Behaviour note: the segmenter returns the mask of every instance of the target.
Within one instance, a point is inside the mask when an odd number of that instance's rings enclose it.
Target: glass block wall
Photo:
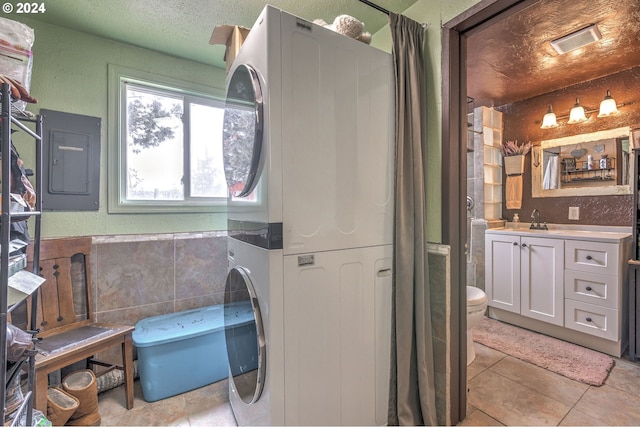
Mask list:
[[[483,160],[484,172],[484,218],[488,220],[497,219],[501,219],[502,209],[502,157],[500,153],[500,146],[502,142],[502,113],[491,108],[483,107],[479,107],[482,111]]]
[[[477,107],[471,109],[467,116],[469,127],[467,134],[467,239],[466,243],[467,267],[467,284],[484,290],[484,233],[487,228],[498,225],[502,210],[502,157],[500,153],[500,145],[502,141],[502,113],[487,107]]]

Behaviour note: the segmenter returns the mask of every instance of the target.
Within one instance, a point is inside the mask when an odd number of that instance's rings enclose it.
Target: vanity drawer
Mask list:
[[[581,271],[581,272],[617,276],[619,267],[618,261],[619,255],[619,245],[614,243],[595,242],[571,240],[565,240],[565,269]]]
[[[608,307],[604,307],[573,300],[565,299],[565,327],[591,335],[614,341],[618,341],[619,330],[618,311]]]
[[[616,309],[618,306],[618,278],[613,276],[588,273],[571,270],[565,270],[564,275],[564,284],[565,298],[611,308]]]

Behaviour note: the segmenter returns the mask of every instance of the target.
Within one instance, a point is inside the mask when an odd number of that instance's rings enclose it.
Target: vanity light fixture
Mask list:
[[[544,115],[542,124],[541,128],[546,129],[558,127],[558,123],[557,122],[555,113],[554,113],[551,105],[550,104],[547,113]]]
[[[608,89],[606,95],[600,106],[600,110],[591,108],[586,109],[580,105],[578,97],[576,98],[576,102],[571,110],[569,115],[564,115],[558,116],[554,113],[551,104],[549,107],[542,121],[541,129],[551,129],[559,126],[558,120],[563,121],[568,119],[567,124],[575,124],[582,123],[588,120],[587,114],[598,113],[597,118],[603,118],[610,117],[620,113],[619,108],[636,103],[633,101],[622,103],[618,103],[613,99],[609,90]]]
[[[619,113],[616,102],[611,95],[610,90],[607,90],[606,96],[603,100],[600,105],[599,113],[596,117],[607,117],[613,115],[615,115]]]
[[[576,97],[576,102],[571,110],[569,119],[568,124],[576,124],[581,123],[588,120],[585,114],[584,106],[583,108],[579,103],[579,99]]]

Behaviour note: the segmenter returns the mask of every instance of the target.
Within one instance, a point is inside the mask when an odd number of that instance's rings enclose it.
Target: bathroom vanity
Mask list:
[[[508,223],[505,228],[486,230],[485,239],[485,291],[488,297],[489,317],[549,335],[618,357],[625,351],[628,342],[627,273],[627,262],[630,256],[632,240],[631,229],[624,227],[549,225],[549,230],[530,230],[527,224],[514,224]]]

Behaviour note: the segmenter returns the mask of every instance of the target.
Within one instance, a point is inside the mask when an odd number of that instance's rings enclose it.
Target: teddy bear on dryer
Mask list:
[[[349,15],[340,15],[335,18],[333,23],[329,24],[321,19],[314,20],[313,23],[330,29],[340,34],[347,36],[370,45],[371,39],[371,34],[364,31],[364,23]]]

